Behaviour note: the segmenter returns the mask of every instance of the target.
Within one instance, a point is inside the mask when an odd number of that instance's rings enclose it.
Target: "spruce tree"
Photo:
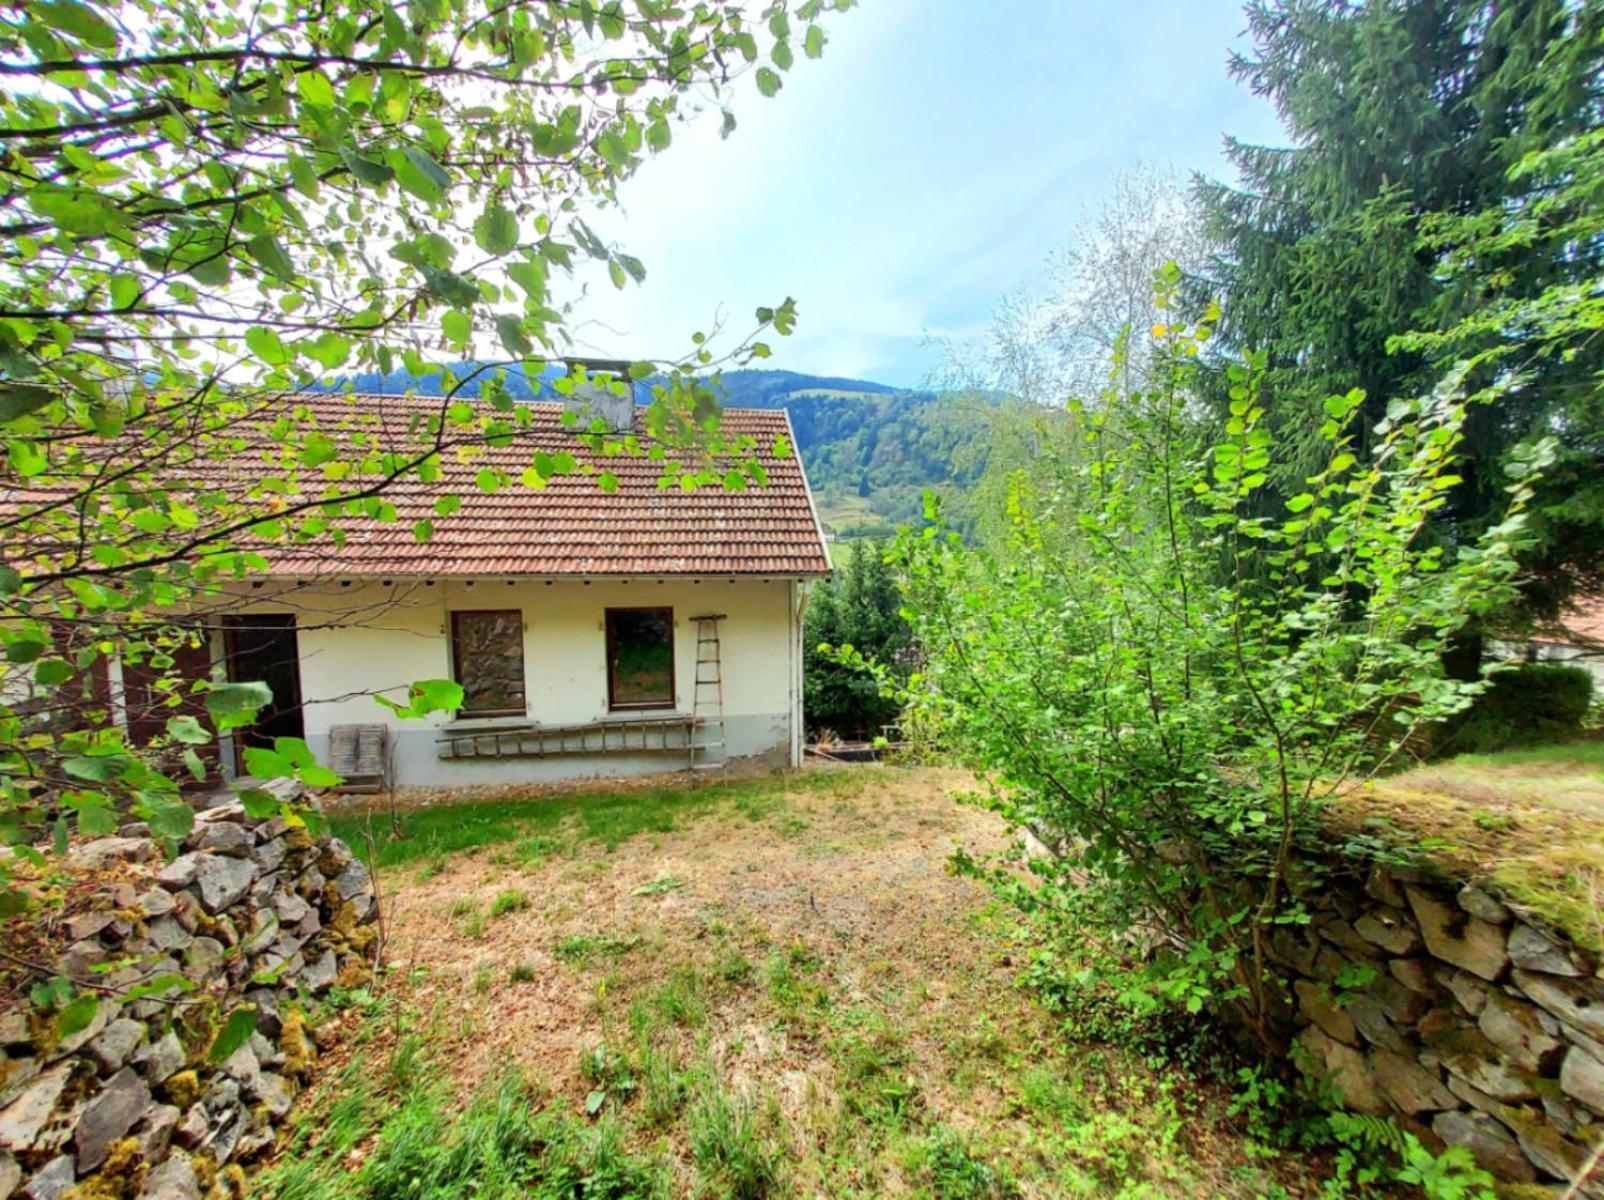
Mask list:
[[[1604,55],[1604,5],[1556,0],[1377,0],[1261,0],[1247,9],[1253,51],[1233,58],[1232,72],[1274,103],[1290,134],[1289,147],[1227,144],[1237,183],[1200,181],[1196,192],[1217,250],[1202,285],[1225,300],[1224,339],[1235,351],[1264,351],[1268,363],[1266,401],[1277,429],[1306,452],[1291,455],[1283,482],[1295,492],[1312,464],[1326,396],[1359,386],[1367,395],[1363,428],[1382,420],[1390,399],[1429,392],[1464,354],[1462,345],[1396,339],[1402,334],[1453,329],[1493,292],[1535,295],[1559,283],[1597,281],[1604,272],[1604,247],[1597,241],[1454,266],[1437,233],[1444,223],[1529,203],[1533,178],[1513,170],[1527,155],[1561,143],[1599,123]],[[1572,353],[1523,362],[1523,380],[1475,409],[1463,471],[1468,486],[1455,489],[1435,532],[1453,543],[1471,537],[1500,506],[1512,446],[1545,434],[1558,436],[1564,451],[1536,504],[1541,545],[1529,552],[1528,611],[1551,612],[1570,594],[1597,586],[1604,557],[1604,505],[1575,503],[1576,486],[1600,475],[1598,432],[1580,417],[1596,405],[1604,350],[1591,342]],[[1467,382],[1475,390],[1496,381],[1485,374]]]

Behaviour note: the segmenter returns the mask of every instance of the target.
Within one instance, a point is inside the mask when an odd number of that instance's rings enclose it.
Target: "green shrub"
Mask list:
[[[1445,723],[1435,748],[1441,753],[1485,753],[1564,740],[1576,736],[1593,700],[1593,682],[1590,674],[1580,667],[1550,662],[1523,664],[1493,673],[1489,686],[1465,712]]]

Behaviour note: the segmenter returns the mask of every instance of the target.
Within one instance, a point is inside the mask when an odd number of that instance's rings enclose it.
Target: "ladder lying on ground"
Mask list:
[[[719,626],[724,614],[694,616],[697,629],[697,651],[693,697],[693,727],[691,731],[688,766],[692,770],[720,770],[726,765],[727,754],[722,685],[722,662]]]

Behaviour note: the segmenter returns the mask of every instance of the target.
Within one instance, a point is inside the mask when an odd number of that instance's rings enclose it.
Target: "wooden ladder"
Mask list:
[[[727,760],[726,736],[722,682],[722,661],[719,622],[724,619],[723,613],[692,617],[697,627],[697,649],[693,698],[693,726],[689,735],[689,769],[693,771],[721,770]]]

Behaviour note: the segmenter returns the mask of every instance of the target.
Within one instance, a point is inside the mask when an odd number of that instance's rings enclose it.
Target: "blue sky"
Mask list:
[[[1272,109],[1226,75],[1226,57],[1246,24],[1239,3],[1229,0],[1143,2],[1046,0],[861,0],[859,8],[827,19],[830,42],[821,61],[798,60],[777,99],[765,100],[744,80],[733,101],[739,127],[727,141],[718,137],[716,112],[677,130],[675,145],[623,187],[621,208],[595,224],[647,263],[645,286],[617,294],[605,281],[589,281],[578,333],[588,352],[673,357],[722,317],[730,336],[745,332],[755,306],[796,296],[802,320],[794,337],[776,340],[772,366],[916,386],[940,359],[926,336],[968,337],[981,332],[999,295],[1038,282],[1043,262],[1106,191],[1115,172],[1137,162],[1223,174],[1222,134],[1273,142],[1282,138]]]

